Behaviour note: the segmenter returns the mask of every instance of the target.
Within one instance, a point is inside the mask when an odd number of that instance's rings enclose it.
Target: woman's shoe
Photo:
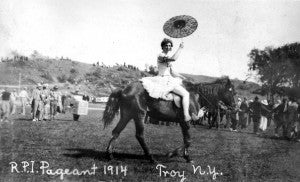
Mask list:
[[[185,116],[185,122],[191,121],[192,117],[191,119],[191,116],[187,116],[186,118]]]

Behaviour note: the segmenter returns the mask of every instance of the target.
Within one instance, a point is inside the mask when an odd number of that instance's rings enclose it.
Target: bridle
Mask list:
[[[220,108],[227,111],[228,110],[235,108],[229,105],[226,105],[223,101],[219,100],[218,103],[218,109],[220,109]],[[205,95],[200,92],[198,92],[201,97],[205,99],[209,105],[214,106],[212,107],[216,106],[210,102]]]

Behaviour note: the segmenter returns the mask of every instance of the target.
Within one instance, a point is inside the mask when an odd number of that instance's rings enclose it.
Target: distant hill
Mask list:
[[[145,76],[151,76],[147,72],[138,70],[137,67],[120,65],[110,66],[97,66],[90,64],[83,63],[67,59],[55,59],[37,58],[39,59],[17,60],[11,60],[3,62],[0,62],[0,85],[18,85],[20,80],[22,85],[35,85],[38,83],[47,83],[51,85],[58,84],[62,90],[73,90],[79,87],[81,91],[98,96],[109,95],[112,89],[119,87],[123,87],[129,83],[137,80]],[[237,97],[253,97],[252,92],[260,87],[259,85],[251,82],[243,82],[242,80],[232,80],[237,92]],[[212,82],[218,78],[214,77],[200,75],[182,74],[195,82]]]
[[[83,79],[85,74],[91,71],[92,65],[90,64],[82,63],[70,60],[45,59],[44,59],[31,59],[27,60],[12,60],[4,62],[0,62],[0,84],[4,84],[17,85],[19,82],[19,78],[21,78],[21,83],[26,85],[35,84],[43,82],[44,83],[48,83],[63,82],[68,80],[72,82],[78,80]]]
[[[185,74],[186,73],[182,74],[183,76],[193,79],[193,81],[198,82],[212,82],[216,80],[218,78],[216,77],[212,77],[203,75],[199,75]]]

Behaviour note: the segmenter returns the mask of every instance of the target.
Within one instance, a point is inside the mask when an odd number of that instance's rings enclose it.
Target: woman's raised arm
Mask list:
[[[177,50],[172,57],[169,58],[165,56],[159,56],[158,59],[160,63],[163,63],[176,61],[179,56],[181,51],[183,48],[184,47],[183,42],[181,42],[178,49]]]

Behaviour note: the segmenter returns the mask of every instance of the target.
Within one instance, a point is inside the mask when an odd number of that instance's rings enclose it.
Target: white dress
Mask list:
[[[141,79],[143,86],[148,92],[151,97],[156,98],[160,98],[168,100],[167,94],[172,91],[176,87],[182,84],[182,80],[181,79],[177,77],[173,77],[171,73],[171,63],[162,63],[158,60],[157,59],[158,72],[158,76],[150,77],[145,77]],[[162,52],[163,53],[160,53],[158,57],[168,57],[169,59],[169,55]]]

